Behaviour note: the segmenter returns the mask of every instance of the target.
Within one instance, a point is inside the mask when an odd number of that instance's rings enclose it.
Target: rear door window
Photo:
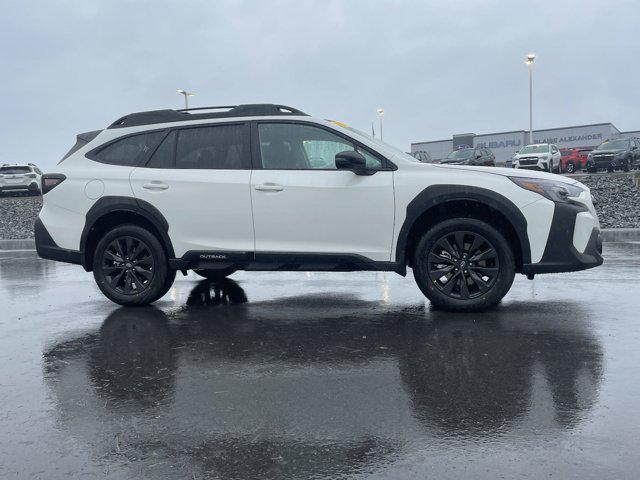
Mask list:
[[[182,169],[251,169],[251,163],[248,125],[242,124],[220,125],[177,130],[177,145],[175,159],[175,168]]]
[[[95,153],[90,153],[88,157],[102,163],[121,166],[136,166],[146,159],[167,132],[165,130],[129,136],[114,142],[100,149]]]
[[[172,131],[161,143],[153,154],[146,166],[150,168],[163,168],[167,169],[174,168],[175,141],[177,135],[175,131]]]

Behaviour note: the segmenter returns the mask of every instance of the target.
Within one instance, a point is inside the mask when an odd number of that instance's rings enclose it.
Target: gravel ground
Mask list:
[[[640,189],[634,182],[632,174],[598,174],[596,175],[577,175],[573,177],[589,187],[596,200],[596,208],[602,228],[640,228]],[[636,176],[636,181],[640,181],[640,176]]]
[[[574,175],[573,177],[588,186],[597,200],[596,208],[603,228],[640,228],[640,188],[634,184],[633,176],[628,174],[599,174],[595,175]],[[5,196],[0,198],[0,239],[20,239],[33,237],[33,224],[42,204],[41,197],[25,196]],[[640,181],[640,175],[636,180]]]
[[[42,204],[42,198],[39,196],[2,196],[0,199],[0,239],[20,239],[33,237],[33,226]]]

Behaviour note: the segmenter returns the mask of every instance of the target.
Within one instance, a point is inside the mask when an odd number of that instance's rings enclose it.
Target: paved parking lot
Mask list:
[[[239,273],[220,285],[201,282],[194,276],[180,277],[168,295],[153,308],[124,309],[107,302],[81,267],[38,260],[29,242],[0,242],[0,478],[225,478],[570,478],[636,478],[640,470],[639,445],[640,243],[605,243],[606,265],[591,271],[537,277],[532,283],[520,276],[504,302],[493,311],[466,315],[432,311],[410,277],[381,273],[334,274],[308,273]]]

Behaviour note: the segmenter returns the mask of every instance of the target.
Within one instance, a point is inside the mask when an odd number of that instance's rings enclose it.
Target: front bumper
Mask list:
[[[544,253],[539,263],[523,265],[523,274],[535,274],[577,271],[597,267],[603,263],[602,250],[602,238],[600,230],[596,225],[592,228],[583,252],[579,251],[574,244],[574,238],[577,217],[580,213],[589,211],[585,206],[568,203],[556,203],[551,226]]]
[[[537,161],[536,163],[526,162],[521,163],[521,162],[515,159],[512,163],[513,168],[529,170],[539,170],[544,171],[548,170],[548,161]]]
[[[587,161],[587,168],[592,169],[600,169],[615,168],[620,165],[623,165],[624,159],[621,157],[595,157],[592,159]]]
[[[36,249],[39,256],[44,259],[52,260],[75,264],[81,264],[81,252],[79,251],[65,249],[58,246],[53,239],[40,219],[39,217],[35,222],[34,227],[34,233]]]

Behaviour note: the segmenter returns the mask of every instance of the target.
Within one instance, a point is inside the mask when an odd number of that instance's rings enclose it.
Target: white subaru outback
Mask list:
[[[34,228],[37,248],[40,257],[79,264],[93,273],[98,286],[109,299],[122,305],[143,305],[157,300],[169,290],[177,272],[191,269],[208,278],[222,278],[238,270],[319,271],[387,270],[403,275],[411,266],[418,286],[435,306],[455,310],[478,310],[497,304],[509,290],[516,273],[533,274],[587,269],[602,264],[599,224],[588,188],[574,180],[542,172],[492,168],[428,164],[340,123],[313,118],[296,109],[279,105],[262,104],[203,109],[149,111],[124,116],[105,129],[80,135],[76,144],[58,166],[58,173],[43,175],[44,204]]]

